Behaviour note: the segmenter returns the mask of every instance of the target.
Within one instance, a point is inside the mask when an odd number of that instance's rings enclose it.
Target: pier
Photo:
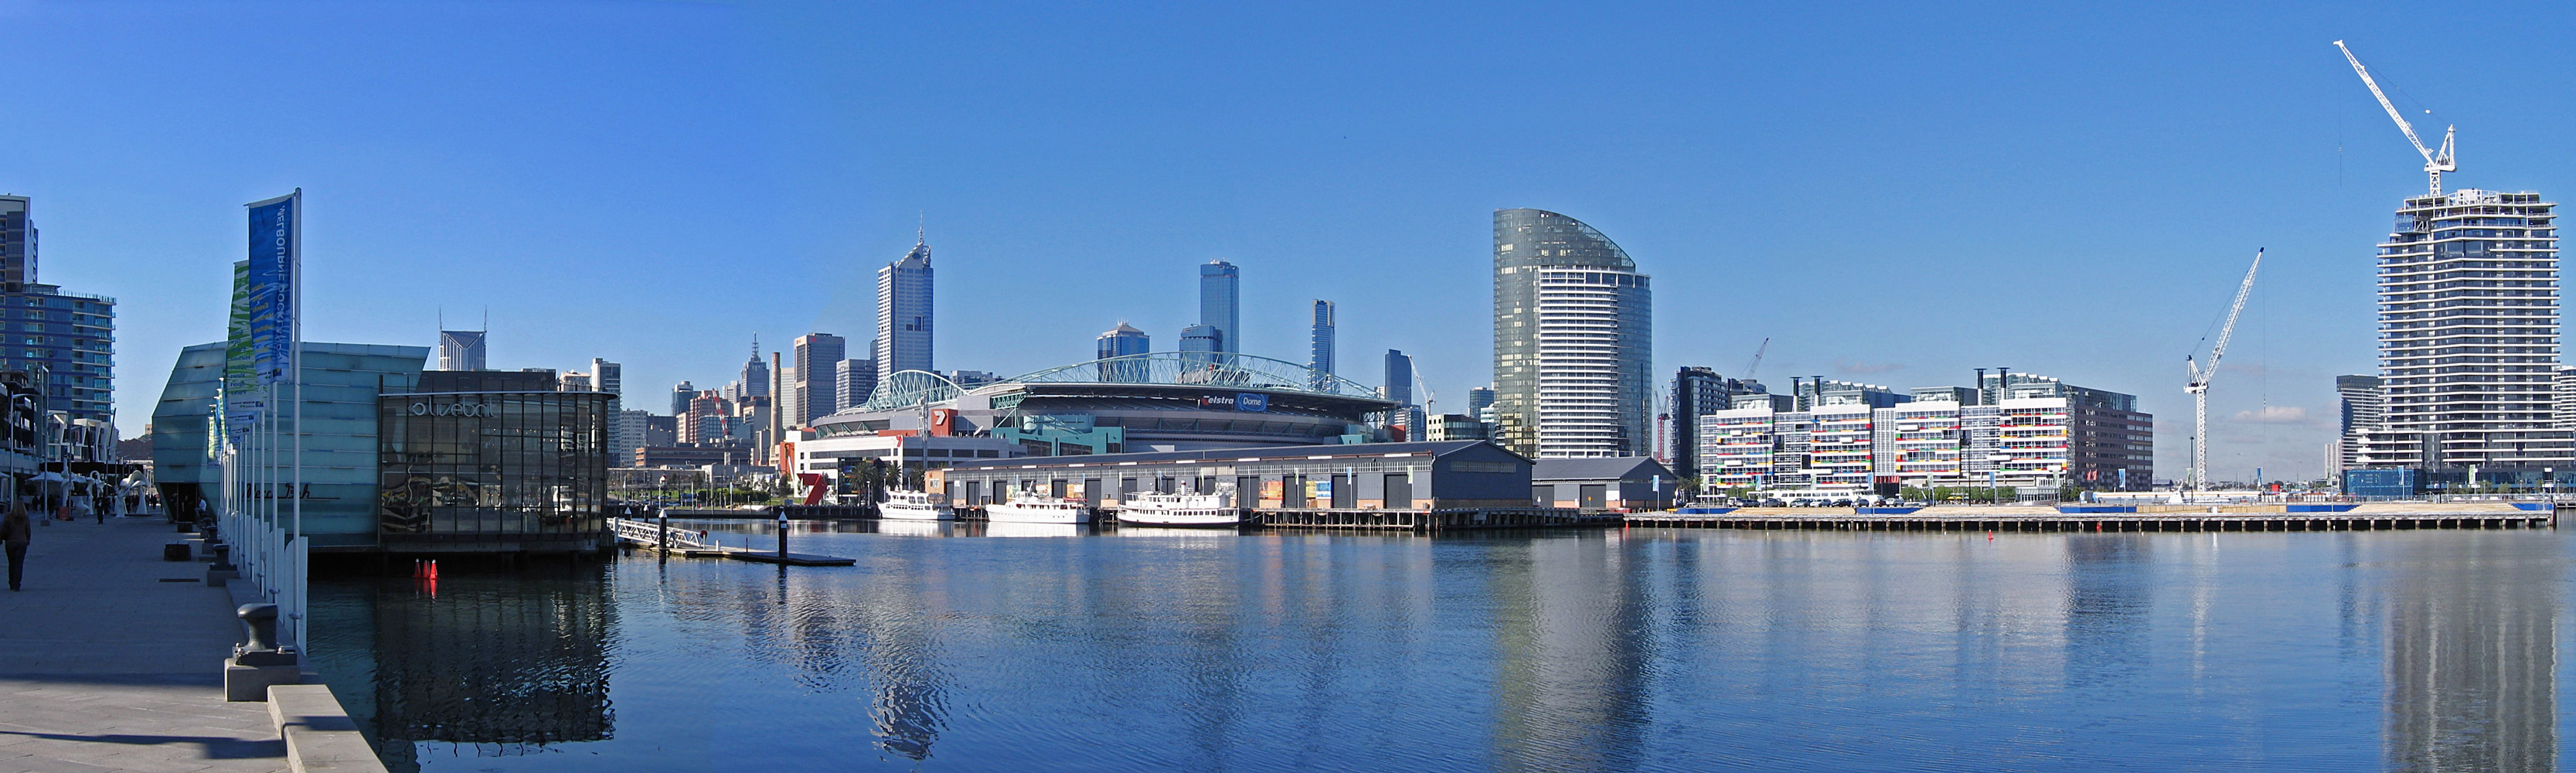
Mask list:
[[[610,518],[610,524],[620,545],[687,557],[706,557],[795,566],[850,566],[855,564],[855,559],[777,550],[757,550],[746,547],[730,548],[698,536],[699,531],[684,529],[670,529],[657,522],[626,518]]]
[[[1629,514],[1624,519],[1627,526],[1703,528],[1877,531],[2114,532],[2257,532],[2555,528],[2555,508],[2547,503],[2424,503],[2392,502],[2360,504],[1969,506],[1941,506],[1918,508],[1685,508],[1675,511]]]
[[[1474,508],[1409,510],[1369,509],[1255,509],[1248,514],[1246,525],[1268,528],[1405,531],[1426,533],[1467,530],[1562,527],[1580,525],[1581,517],[1576,509],[1534,508]]]

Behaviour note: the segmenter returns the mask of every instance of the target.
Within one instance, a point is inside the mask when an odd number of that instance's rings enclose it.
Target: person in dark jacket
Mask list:
[[[20,591],[22,582],[24,560],[31,538],[31,522],[24,502],[12,504],[6,517],[0,517],[0,546],[5,546],[9,586],[11,591]]]

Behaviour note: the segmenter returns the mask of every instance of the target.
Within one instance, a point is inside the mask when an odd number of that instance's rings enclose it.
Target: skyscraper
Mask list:
[[[762,361],[760,349],[755,335],[753,339],[750,358],[742,368],[739,382],[743,395],[753,397],[767,397],[771,395],[771,380],[768,365]]]
[[[2381,377],[2369,375],[2339,375],[2335,380],[2339,406],[2339,432],[2333,447],[2334,464],[2330,465],[2330,472],[2366,467],[2365,447],[2366,433],[2382,425],[2385,398]]]
[[[16,286],[36,281],[38,229],[33,225],[31,218],[32,200],[22,196],[0,196],[0,286],[6,286],[8,290],[15,291]]]
[[[673,387],[671,398],[671,415],[677,416],[686,415],[689,411],[691,402],[695,397],[698,391],[689,381],[681,381]]]
[[[1649,452],[1651,317],[1650,283],[1620,247],[1593,228],[1562,214],[1533,209],[1506,209],[1495,212],[1494,339],[1496,441],[1521,454],[1542,457],[1598,457],[1643,455]]]
[[[837,387],[838,363],[846,358],[846,340],[839,336],[826,333],[811,333],[794,339],[793,390],[793,405],[785,407],[789,412],[786,421],[789,427],[806,427],[814,419],[831,414],[839,408]]]
[[[2427,468],[2481,466],[2486,468],[2562,466],[2576,458],[2568,430],[2553,428],[2559,323],[2554,205],[2536,194],[2465,189],[2409,197],[2396,213],[2396,227],[2378,249],[2379,352],[2385,403],[2382,426],[2368,433],[2365,452],[2371,465]]]
[[[1333,302],[1319,299],[1313,301],[1312,330],[1310,336],[1310,368],[1314,374],[1314,387],[1321,390],[1335,372],[1335,339],[1336,333],[1335,306]]]
[[[622,411],[622,364],[595,358],[590,363],[590,373],[593,390],[612,395],[607,412],[609,417],[606,441],[613,454],[630,451],[639,437],[628,435],[625,426],[616,419]]]
[[[473,371],[486,369],[485,344],[487,331],[462,331],[442,330],[439,334],[438,357],[438,371]]]
[[[835,365],[835,388],[837,409],[847,409],[865,403],[873,393],[878,380],[875,361],[861,359],[845,359]]]
[[[1183,355],[1179,358],[1185,367],[1198,368],[1213,367],[1220,362],[1219,352],[1223,351],[1223,333],[1213,326],[1203,323],[1182,328],[1178,350]]]
[[[1468,415],[1482,421],[1487,419],[1487,410],[1495,403],[1495,391],[1491,386],[1470,388],[1468,392]]]
[[[1214,328],[1218,332],[1216,352],[1241,353],[1240,318],[1240,271],[1235,265],[1221,260],[1215,260],[1200,266],[1201,292],[1200,323]]]
[[[31,218],[32,200],[24,196],[0,196],[0,318],[10,333],[7,347],[0,347],[0,369],[42,373],[46,410],[67,412],[70,418],[112,422],[115,299],[102,296],[62,292],[58,286],[38,282],[38,231]]]
[[[1389,349],[1384,356],[1385,375],[1382,396],[1398,405],[1389,411],[1387,424],[1404,428],[1406,440],[1417,441],[1424,440],[1425,423],[1422,409],[1414,400],[1414,371],[1412,358],[1397,350]]]
[[[1111,358],[1150,353],[1150,337],[1141,330],[1123,322],[1096,338],[1097,359],[1106,360]],[[1099,377],[1103,382],[1128,383],[1141,383],[1149,380],[1148,363],[1139,361],[1101,363]]]
[[[887,376],[905,370],[933,371],[933,274],[925,232],[917,236],[917,245],[899,260],[880,269],[878,273],[878,300],[877,329],[873,344],[876,375]]]

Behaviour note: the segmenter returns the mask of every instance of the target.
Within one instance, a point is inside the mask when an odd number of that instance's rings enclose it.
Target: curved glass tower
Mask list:
[[[1517,453],[1535,457],[1593,457],[1640,456],[1650,454],[1651,283],[1622,249],[1595,229],[1563,214],[1533,209],[1504,209],[1495,212],[1494,352],[1496,440]]]

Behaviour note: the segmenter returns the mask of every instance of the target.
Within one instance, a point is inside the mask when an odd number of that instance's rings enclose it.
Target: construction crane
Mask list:
[[[2401,131],[2426,162],[2424,168],[2429,178],[2431,195],[2439,196],[2442,192],[2441,175],[2457,169],[2454,155],[2455,125],[2447,128],[2439,150],[2428,149],[2418,136],[2412,125],[2391,102],[2364,66],[2340,39],[2333,43],[2343,54],[2365,85]]]
[[[2191,355],[2186,355],[2186,366],[2189,377],[2185,390],[2195,398],[2195,428],[2192,466],[2189,472],[2189,486],[2195,490],[2206,487],[2208,474],[2207,392],[2211,381],[2218,369],[2239,316],[2248,298],[2264,253],[2259,247],[2254,261],[2242,281],[2211,351],[2211,359],[2205,368],[2196,363]]]
[[[1767,351],[1768,338],[1766,337],[1757,348],[1756,352],[1751,359],[1740,378],[1747,381],[1753,380],[1754,374]]]

